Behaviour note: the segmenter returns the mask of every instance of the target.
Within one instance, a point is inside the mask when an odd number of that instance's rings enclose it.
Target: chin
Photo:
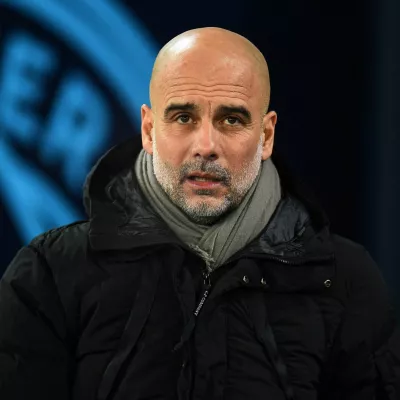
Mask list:
[[[192,199],[186,202],[185,206],[183,207],[183,211],[188,215],[190,219],[199,223],[206,224],[211,224],[218,220],[230,211],[231,211],[232,207],[226,198],[212,199],[211,198],[207,199],[201,198],[202,199],[194,200]]]
[[[192,209],[204,210],[206,213],[211,212],[209,213],[218,212],[219,209],[223,208],[226,203],[225,199],[218,198],[214,198],[202,196],[196,196],[195,200],[194,198],[188,200],[187,203],[188,207]]]

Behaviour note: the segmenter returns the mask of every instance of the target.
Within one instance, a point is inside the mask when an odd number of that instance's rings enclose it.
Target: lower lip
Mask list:
[[[218,187],[221,186],[221,182],[217,181],[199,181],[187,179],[188,184],[194,188],[199,189],[213,189]]]

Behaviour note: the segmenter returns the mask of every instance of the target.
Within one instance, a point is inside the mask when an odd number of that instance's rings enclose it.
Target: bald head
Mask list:
[[[199,70],[211,80],[215,77],[219,70],[227,72],[240,79],[240,75],[252,74],[252,85],[258,86],[257,90],[260,94],[262,106],[266,112],[269,104],[270,96],[270,84],[268,67],[265,58],[255,45],[242,36],[233,32],[219,28],[208,27],[190,30],[177,36],[167,43],[160,51],[154,64],[150,86],[150,98],[153,108],[155,104],[155,99],[159,90],[163,88],[163,83],[178,71],[184,77],[187,70],[187,76],[191,76],[195,70]]]

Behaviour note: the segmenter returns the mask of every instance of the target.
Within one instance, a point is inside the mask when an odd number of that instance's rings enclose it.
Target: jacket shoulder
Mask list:
[[[379,342],[382,336],[381,329],[384,333],[383,336],[393,329],[393,299],[390,294],[382,272],[365,247],[348,239],[334,235],[333,240],[335,249],[336,261],[336,280],[337,284],[345,294],[347,310],[350,322],[347,323],[355,329],[357,327],[353,325],[358,323],[358,328],[363,327],[367,330],[365,323],[366,320],[372,333],[371,336]]]
[[[370,311],[369,315],[372,316],[372,309],[376,307],[386,310],[392,300],[381,270],[366,248],[360,244],[338,235],[332,235],[332,239],[334,247],[336,271],[336,281],[338,288],[347,300],[356,302],[358,306]],[[377,310],[377,315],[381,312]]]
[[[335,234],[331,234],[331,238],[334,245],[335,251],[341,255],[344,255],[350,257],[356,257],[361,255],[367,252],[366,248],[362,245],[345,237]]]
[[[52,229],[41,234],[32,239],[32,240],[28,246],[38,251],[43,254],[62,252],[64,254],[79,248],[86,248],[88,240],[89,222],[87,221],[78,221],[73,223]]]
[[[339,273],[342,272],[349,278],[361,278],[361,275],[365,277],[377,274],[379,269],[366,248],[362,245],[349,239],[336,234],[331,235],[336,261],[336,265]]]
[[[56,286],[56,290],[63,306],[69,316],[70,310],[74,308],[76,304],[76,293],[81,291],[81,280],[86,276],[88,268],[92,265],[92,255],[89,249],[89,241],[88,237],[90,226],[89,221],[80,221],[50,230],[34,238],[28,246],[36,255],[36,258],[41,270],[49,276]]]

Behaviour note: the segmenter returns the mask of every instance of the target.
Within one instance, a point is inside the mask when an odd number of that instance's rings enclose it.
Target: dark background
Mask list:
[[[271,108],[278,112],[278,122],[276,134],[276,147],[296,174],[311,186],[331,219],[332,230],[366,246],[379,265],[397,304],[400,305],[400,295],[396,293],[400,280],[400,273],[397,267],[398,230],[400,214],[397,204],[400,199],[400,185],[397,175],[400,164],[397,158],[400,144],[397,125],[400,57],[399,48],[400,28],[396,25],[400,15],[398,1],[392,0],[354,2],[278,1],[233,0],[229,2],[204,1],[194,2],[176,0],[172,2],[142,2],[124,1],[126,8],[134,13],[143,23],[159,48],[172,37],[188,29],[205,26],[217,26],[229,29],[246,36],[262,51],[269,63],[272,89]],[[2,208],[0,268],[4,269],[22,243],[13,222],[7,215],[7,210]],[[116,142],[130,134],[137,134],[137,127],[129,129],[121,113],[120,124],[116,123],[112,141]],[[60,48],[66,55],[70,50],[59,42]],[[4,8],[2,16],[13,11]],[[28,29],[39,30],[28,23]],[[75,196],[74,201],[79,205],[79,197]]]

